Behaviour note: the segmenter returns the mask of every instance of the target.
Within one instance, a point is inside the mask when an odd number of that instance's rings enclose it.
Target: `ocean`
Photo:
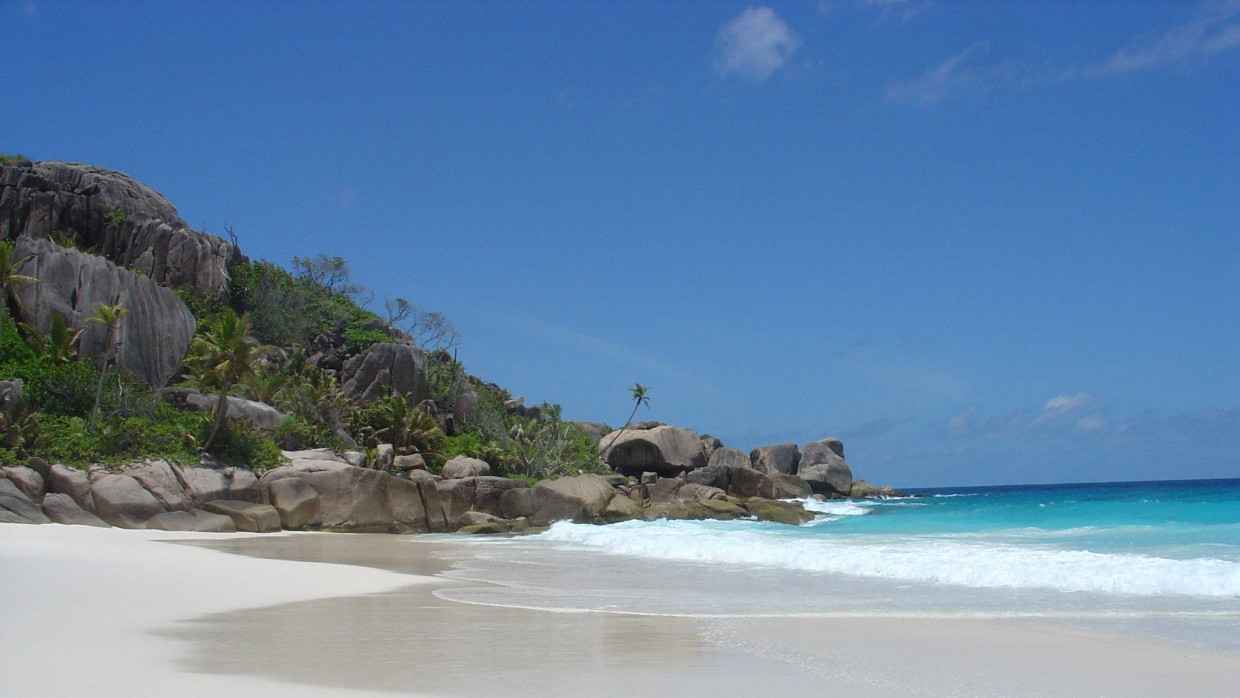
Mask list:
[[[1086,628],[1153,636],[1229,652],[1240,651],[1240,479],[954,488],[914,491],[915,496],[883,500],[805,502],[817,519],[800,527],[749,521],[673,521],[629,522],[605,526],[558,523],[544,534],[512,539],[476,539],[455,556],[449,578],[482,582],[438,591],[442,598],[469,603],[559,611],[671,615],[703,618],[745,616],[1036,618]]]

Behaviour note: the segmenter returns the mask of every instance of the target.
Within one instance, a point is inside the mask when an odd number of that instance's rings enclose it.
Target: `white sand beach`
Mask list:
[[[331,534],[223,535],[89,529],[79,527],[2,525],[0,529],[0,677],[0,694],[64,696],[202,695],[325,696],[472,696],[499,693],[509,697],[675,695],[679,698],[728,694],[867,696],[1142,696],[1227,694],[1240,680],[1240,656],[1172,641],[1024,619],[686,616],[556,612],[448,601],[435,595],[435,590],[478,583],[429,576],[481,548],[464,541],[395,536]]]

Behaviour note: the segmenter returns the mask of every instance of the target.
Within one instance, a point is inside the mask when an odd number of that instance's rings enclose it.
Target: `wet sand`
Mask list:
[[[0,695],[153,695],[156,690],[203,696],[228,689],[238,695],[301,696],[471,696],[499,694],[516,698],[665,694],[683,698],[723,694],[869,696],[1113,696],[1226,695],[1240,680],[1240,656],[1164,640],[1021,619],[689,616],[556,612],[447,601],[434,593],[478,584],[433,576],[470,551],[469,543],[382,535],[298,534],[271,536],[212,536],[55,527],[0,527],[0,571],[7,592],[0,602]]]

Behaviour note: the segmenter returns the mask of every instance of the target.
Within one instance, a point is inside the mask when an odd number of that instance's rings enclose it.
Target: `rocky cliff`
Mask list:
[[[125,174],[94,166],[56,161],[19,161],[0,167],[0,239],[16,240],[20,237],[72,239],[76,245],[104,257],[118,265],[141,272],[158,283],[177,288],[192,286],[213,290],[224,290],[227,283],[226,265],[242,258],[235,244],[212,235],[190,229],[164,197]]]
[[[156,387],[162,387],[177,372],[197,326],[192,314],[174,293],[149,278],[119,267],[103,258],[53,244],[50,240],[21,237],[14,247],[14,259],[25,259],[18,269],[19,273],[36,278],[40,282],[26,285],[19,291],[27,323],[41,334],[47,333],[52,315],[60,315],[71,328],[84,330],[79,347],[80,355],[105,354],[106,327],[87,320],[99,306],[119,304],[130,312],[120,322],[116,337],[118,346],[117,363],[122,369]]]

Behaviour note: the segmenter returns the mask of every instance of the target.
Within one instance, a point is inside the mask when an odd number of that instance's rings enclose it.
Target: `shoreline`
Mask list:
[[[703,617],[535,610],[448,600],[435,592],[497,585],[446,576],[454,561],[485,553],[486,547],[437,537],[315,533],[265,535],[172,533],[58,526],[4,525],[0,527],[0,565],[8,588],[0,612],[6,632],[0,643],[0,670],[6,691],[22,694],[122,696],[175,689],[180,695],[217,695],[220,690],[275,696],[471,696],[500,689],[514,698],[580,695],[584,686],[597,695],[618,696],[657,690],[692,698],[742,690],[774,692],[813,691],[843,696],[1106,695],[1223,694],[1240,679],[1240,655],[1134,634],[1070,626],[1058,620],[1031,618],[779,617],[726,615]],[[69,666],[49,672],[49,657],[67,657]]]

